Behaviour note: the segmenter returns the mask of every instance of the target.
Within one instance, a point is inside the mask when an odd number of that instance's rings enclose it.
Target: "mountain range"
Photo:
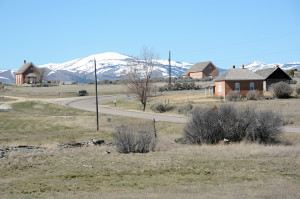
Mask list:
[[[94,59],[96,59],[97,72],[97,76],[99,81],[106,79],[114,80],[118,79],[129,71],[128,63],[136,61],[133,57],[112,52],[107,52],[88,56],[63,63],[51,63],[43,65],[37,66],[40,68],[45,68],[47,72],[46,73],[46,80],[59,80],[62,82],[71,82],[73,81],[81,83],[85,83],[94,81]],[[161,60],[157,59],[159,60],[155,60],[154,73],[155,77],[168,77],[168,60]],[[174,77],[183,76],[181,75],[194,64],[190,63],[173,61],[171,62],[172,70],[172,76]],[[14,75],[17,70],[0,70],[0,82],[7,83],[14,83]],[[260,69],[266,68],[275,67],[277,64],[267,64],[255,61],[244,66],[247,68],[254,71]],[[293,62],[295,63],[282,64],[278,64],[283,70],[297,69],[300,70],[300,62]],[[225,69],[219,68],[221,74]]]

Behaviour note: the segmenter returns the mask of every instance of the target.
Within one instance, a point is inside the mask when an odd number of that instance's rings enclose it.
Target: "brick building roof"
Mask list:
[[[226,71],[216,78],[215,77],[214,81],[234,80],[264,80],[264,78],[257,74],[247,69],[237,68],[233,68]]]

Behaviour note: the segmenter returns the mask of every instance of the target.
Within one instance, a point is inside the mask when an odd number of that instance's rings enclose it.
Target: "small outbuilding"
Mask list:
[[[242,96],[246,96],[249,91],[253,91],[253,90],[257,91],[259,95],[263,95],[263,84],[264,78],[257,74],[249,70],[244,68],[244,64],[241,68],[235,68],[235,66],[234,65],[232,69],[227,70],[214,80],[215,85],[214,88],[214,96],[222,97],[225,99],[227,94],[234,91],[238,92]]]
[[[263,89],[264,91],[268,91],[270,88],[272,84],[280,82],[285,82],[289,84],[292,79],[291,78],[288,74],[286,74],[278,65],[274,68],[270,68],[258,70],[255,73],[259,75],[264,78]]]
[[[184,73],[183,72],[183,77],[190,77],[196,79],[210,78],[214,78],[218,76],[219,75],[219,71],[217,67],[210,61],[206,62],[200,62],[195,64],[189,69]]]
[[[24,63],[18,71],[16,72],[15,77],[15,84],[33,84],[37,83],[41,81],[41,75],[37,67],[31,62],[26,63],[26,60],[24,60]]]

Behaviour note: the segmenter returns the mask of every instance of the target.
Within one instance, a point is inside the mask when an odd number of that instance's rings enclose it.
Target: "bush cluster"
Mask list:
[[[251,90],[253,91],[249,91],[246,96],[248,100],[258,100],[259,96],[259,93],[257,91]]]
[[[229,101],[236,101],[240,99],[240,95],[238,91],[233,91],[229,92],[226,96],[226,100]]]
[[[238,109],[232,105],[225,104],[220,106],[218,109],[206,109],[196,108],[184,130],[184,139],[186,139],[188,143],[195,144],[216,144],[225,139],[227,139],[232,142],[239,142],[243,140],[267,144],[274,144],[279,142],[279,136],[282,131],[283,120],[280,116],[271,111],[257,111],[251,108]]]
[[[191,112],[193,108],[192,104],[188,104],[183,106],[178,106],[177,109],[176,108],[178,114],[185,114],[186,115]]]
[[[116,144],[117,150],[117,151],[121,153],[146,153],[154,150],[155,146],[156,146],[157,140],[156,135],[150,125],[146,125],[143,123],[127,123],[129,124],[124,124],[116,128],[113,134],[113,137]]]
[[[152,111],[161,113],[169,111],[175,108],[173,107],[175,106],[168,105],[170,104],[154,103],[156,104],[152,104],[150,108],[151,108]]]
[[[290,79],[290,84],[296,84],[298,82],[296,80],[292,79],[291,81]]]
[[[171,84],[171,89],[172,91],[185,90],[197,90],[201,89],[201,86],[195,84],[195,82],[185,82],[181,83],[177,82],[175,84]],[[168,85],[164,85],[166,86],[159,87],[158,90],[161,92],[166,91],[170,90],[169,89]]]
[[[291,95],[293,91],[291,87],[288,83],[284,82],[279,82],[271,85],[271,89],[270,90],[273,96],[273,97],[280,98],[289,98]]]
[[[295,87],[295,92],[298,97],[300,94],[300,87],[296,88]]]

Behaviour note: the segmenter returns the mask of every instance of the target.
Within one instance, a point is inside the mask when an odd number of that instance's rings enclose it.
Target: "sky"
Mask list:
[[[95,54],[106,52],[115,52],[132,56],[138,56],[142,48],[146,46],[156,51],[160,59],[168,59],[169,49],[171,52],[172,60],[191,63],[206,61],[212,61],[217,67],[226,69],[234,65],[238,66],[243,64],[247,64],[255,60],[267,63],[281,63],[300,62],[300,0],[294,0],[145,0],[32,0],[0,0],[0,69],[18,69],[23,64],[23,60],[31,61],[37,66],[50,63],[61,63]]]

